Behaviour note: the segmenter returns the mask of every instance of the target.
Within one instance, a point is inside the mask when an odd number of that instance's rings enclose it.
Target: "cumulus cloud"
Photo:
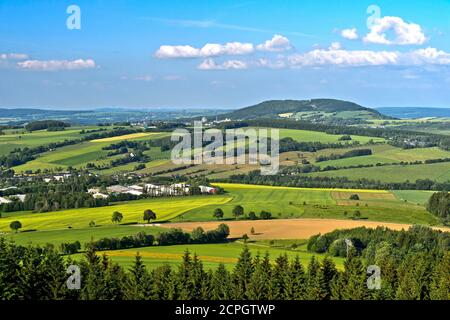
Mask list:
[[[429,48],[415,50],[405,55],[406,59],[413,65],[424,65],[428,64],[435,65],[450,65],[450,53],[434,48],[428,47]]]
[[[27,54],[15,53],[7,53],[9,54],[2,53],[4,54],[0,54],[0,60],[22,60],[29,59],[29,57]]]
[[[85,59],[80,59],[71,61],[65,60],[50,60],[46,61],[38,60],[28,60],[21,62],[16,63],[20,68],[28,70],[43,71],[49,71],[70,70],[74,70],[91,69],[96,67],[95,61],[91,59],[83,60]]]
[[[365,50],[358,50],[350,51],[338,49],[324,50],[318,49],[302,54],[291,55],[288,59],[290,65],[295,67],[320,66],[332,65],[341,66],[374,66],[390,64],[394,64],[398,61],[399,53],[395,52],[382,51],[378,52]]]
[[[268,40],[261,44],[255,45],[251,43],[231,42],[224,44],[209,43],[200,48],[198,48],[188,45],[182,45],[178,46],[166,45],[161,46],[155,53],[155,57],[163,59],[192,58],[212,58],[221,56],[246,55],[252,54],[256,51],[279,52],[290,50],[292,46],[288,38],[280,35],[274,35],[272,39]]]
[[[346,39],[351,40],[357,40],[359,38],[358,33],[356,28],[352,28],[348,29],[345,29],[341,31],[341,36]]]
[[[243,61],[237,60],[228,60],[221,63],[218,63],[212,59],[208,59],[204,60],[198,67],[198,69],[203,70],[228,70],[233,69],[238,70],[247,69],[248,67],[247,63]]]
[[[274,35],[272,39],[265,41],[264,43],[257,46],[257,50],[264,51],[275,52],[279,52],[289,50],[292,48],[291,44],[288,38],[285,37],[280,35]]]
[[[254,62],[253,64],[258,67],[264,67],[274,69],[281,69],[285,67],[286,67],[286,65],[285,61],[280,58],[274,61],[268,60],[270,59],[261,58]]]
[[[413,23],[407,23],[401,17],[386,16],[376,20],[376,22],[371,26],[370,31],[363,39],[364,42],[370,43],[392,45],[423,45],[427,40],[420,25]],[[386,34],[387,30],[391,32],[395,35],[394,39],[388,39]]]
[[[187,45],[181,46],[173,46],[165,45],[160,47],[155,54],[156,57],[164,59],[173,58],[207,58],[220,56],[225,55],[241,55],[250,54],[254,52],[254,45],[250,43],[231,42],[224,44],[207,44],[201,48],[195,48],[191,46]]]
[[[288,57],[288,62],[291,67],[305,67],[336,66],[347,67],[370,66],[384,66],[389,65],[408,66],[443,65],[450,65],[450,53],[432,48],[420,49],[408,52],[390,51],[351,50],[338,49],[332,45],[328,50],[318,49],[302,54],[295,54]]]

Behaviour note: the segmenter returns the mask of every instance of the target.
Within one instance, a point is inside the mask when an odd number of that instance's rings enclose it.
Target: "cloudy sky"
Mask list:
[[[70,1],[30,0],[0,0],[0,107],[40,107],[61,109],[117,106],[124,107],[157,107],[238,108],[269,99],[336,98],[350,100],[369,107],[396,106],[450,107],[450,0],[377,1],[351,0],[324,1],[210,0],[206,1],[166,0],[139,1],[135,0],[74,0]]]

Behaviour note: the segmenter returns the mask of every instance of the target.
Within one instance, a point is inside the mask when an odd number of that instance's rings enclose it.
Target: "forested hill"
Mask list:
[[[390,118],[373,109],[363,107],[355,103],[346,101],[331,99],[314,99],[312,100],[278,100],[266,101],[256,105],[237,110],[233,112],[223,115],[222,118],[229,118],[235,120],[248,120],[258,118],[293,118],[307,120],[314,120],[353,119],[365,120],[382,119]]]

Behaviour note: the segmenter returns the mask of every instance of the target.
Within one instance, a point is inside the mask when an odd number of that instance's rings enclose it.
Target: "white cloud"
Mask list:
[[[445,52],[441,50],[434,48],[429,47],[425,49],[419,49],[411,52],[405,55],[406,59],[408,59],[409,63],[413,65],[425,65],[429,64],[434,65],[450,65],[450,53]]]
[[[390,64],[394,64],[398,61],[399,53],[395,52],[382,51],[378,52],[365,50],[360,50],[350,51],[337,49],[329,50],[322,50],[318,49],[302,54],[291,55],[288,59],[291,66],[300,67],[334,65],[339,66],[374,66]]]
[[[0,54],[0,59],[3,60],[24,60],[29,58],[30,57],[26,54],[14,53],[10,53],[8,54]]]
[[[207,44],[201,48],[195,48],[191,46],[187,45],[183,46],[171,46],[165,45],[160,47],[154,55],[158,58],[207,58],[220,56],[225,55],[241,55],[250,54],[254,52],[254,46],[250,43],[231,42],[223,45],[221,44]]]
[[[288,57],[288,62],[291,67],[312,67],[329,66],[331,65],[344,67],[371,66],[384,66],[388,65],[407,66],[445,65],[450,66],[450,53],[432,48],[420,49],[408,52],[390,51],[351,50],[336,49],[336,46],[332,45],[328,50],[318,49],[302,54],[295,54]]]
[[[260,67],[264,67],[274,69],[281,69],[285,67],[286,65],[285,61],[280,58],[274,61],[268,60],[269,59],[259,58],[254,64],[255,66]]]
[[[289,50],[292,48],[291,44],[288,38],[285,37],[280,35],[274,35],[272,39],[265,41],[264,43],[257,46],[257,50],[263,51],[276,52],[284,51]]]
[[[203,70],[227,70],[234,69],[238,70],[247,69],[248,67],[247,63],[243,61],[237,60],[228,60],[222,63],[218,63],[216,62],[212,59],[205,59],[198,67],[198,69]]]
[[[256,51],[278,52],[290,50],[292,46],[288,38],[280,35],[274,35],[272,39],[268,40],[263,43],[256,46],[251,43],[231,42],[224,44],[209,43],[200,48],[197,48],[190,45],[173,46],[169,45],[162,45],[155,53],[155,57],[163,59],[190,58],[210,58],[229,55],[229,56],[238,55],[248,55],[253,53]]]
[[[96,67],[95,61],[91,59],[84,60],[82,59],[72,61],[64,60],[50,60],[46,61],[36,60],[28,60],[21,62],[16,63],[20,68],[28,70],[43,71],[49,71],[70,70],[74,70],[91,69]]]
[[[351,40],[357,40],[359,38],[358,33],[356,28],[352,28],[348,29],[345,29],[341,31],[341,36],[346,39]]]
[[[413,23],[408,23],[399,17],[387,16],[377,20],[372,26],[369,33],[363,38],[363,42],[390,45],[423,45],[427,40],[420,25]],[[391,31],[395,35],[394,39],[388,40],[386,33],[387,31]]]

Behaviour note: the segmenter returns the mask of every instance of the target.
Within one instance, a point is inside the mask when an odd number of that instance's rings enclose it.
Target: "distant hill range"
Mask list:
[[[364,107],[352,102],[332,99],[314,99],[312,100],[280,100],[266,101],[259,104],[241,109],[222,115],[221,118],[228,118],[234,120],[249,120],[257,118],[280,118],[304,120],[325,122],[339,120],[362,120],[391,119],[391,117],[384,115],[376,110]]]
[[[381,108],[377,108],[378,111],[382,113],[396,118],[405,119],[415,119],[428,118],[432,117],[435,118],[450,118],[450,108],[435,108],[413,107],[385,107]]]

